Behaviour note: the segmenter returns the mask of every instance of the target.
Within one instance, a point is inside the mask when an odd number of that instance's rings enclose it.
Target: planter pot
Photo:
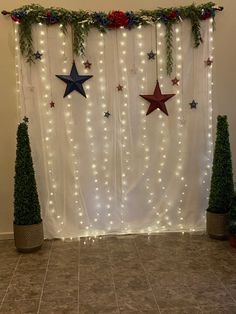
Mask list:
[[[42,246],[44,238],[43,233],[43,224],[42,222],[38,224],[28,225],[18,225],[14,224],[14,233],[15,245],[18,251],[28,253],[26,252],[31,252],[37,250]]]
[[[229,238],[229,242],[232,247],[236,248],[236,235],[230,235]]]
[[[228,226],[228,215],[226,214],[221,214],[209,212],[207,212],[207,232],[210,237],[216,239],[222,240],[226,240],[228,237],[227,224]]]

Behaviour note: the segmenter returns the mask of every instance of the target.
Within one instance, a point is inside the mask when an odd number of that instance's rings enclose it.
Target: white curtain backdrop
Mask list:
[[[25,115],[29,118],[29,132],[46,238],[92,236],[113,233],[128,233],[201,230],[205,228],[205,211],[208,200],[212,154],[212,138],[211,67],[207,67],[204,61],[212,55],[212,21],[202,22],[202,34],[204,42],[199,48],[194,50],[190,24],[186,21],[174,27],[174,45],[173,50],[174,66],[172,76],[167,78],[165,68],[165,29],[163,25],[152,25],[135,29],[130,31],[123,29],[113,30],[103,35],[96,30],[90,31],[86,43],[86,58],[74,58],[80,75],[94,75],[84,85],[87,99],[75,91],[63,99],[66,84],[57,78],[56,74],[70,74],[73,59],[70,32],[64,37],[59,25],[47,27],[43,25],[36,26],[33,32],[35,50],[43,53],[42,59],[30,66],[20,55],[16,29],[16,73],[17,71],[19,120]],[[163,93],[176,93],[175,97],[166,102],[169,117],[158,109],[146,116],[149,103],[138,95],[143,94],[153,94],[157,78]],[[147,54],[151,49],[158,54],[156,60],[148,60]],[[92,63],[91,70],[86,70],[83,64],[87,59]],[[171,80],[176,76],[180,79],[179,86],[173,86]],[[196,109],[191,109],[189,104],[194,99],[198,104]],[[108,118],[104,117],[104,112],[109,111],[112,115]],[[123,91],[116,90],[119,83],[123,86]],[[55,108],[50,107],[51,100],[55,103]]]

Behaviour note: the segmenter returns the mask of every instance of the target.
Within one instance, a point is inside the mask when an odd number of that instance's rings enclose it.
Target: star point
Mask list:
[[[50,105],[51,108],[54,108],[55,106],[55,104],[52,100],[49,105]]]
[[[73,62],[71,70],[70,75],[56,75],[56,77],[57,77],[65,83],[67,84],[65,92],[63,97],[66,98],[64,97],[68,96],[71,92],[76,91],[86,98],[86,94],[83,87],[83,83],[93,77],[93,75],[79,75],[79,74],[76,67],[75,62]]]
[[[147,112],[146,115],[148,115],[152,112],[157,109],[159,109],[168,116],[168,112],[166,107],[165,102],[174,96],[176,95],[174,94],[162,94],[160,88],[158,80],[154,91],[154,94],[150,95],[140,95],[141,97],[150,102],[150,104]]]

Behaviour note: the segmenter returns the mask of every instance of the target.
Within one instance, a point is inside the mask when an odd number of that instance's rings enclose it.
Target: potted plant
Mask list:
[[[28,133],[28,118],[24,117],[23,122],[18,125],[17,136],[16,163],[15,161],[14,203],[14,233],[15,245],[18,250],[22,252],[30,252],[38,249],[42,246],[44,237],[43,236],[43,226],[40,211],[40,207],[37,190],[34,171],[29,138]]]
[[[233,200],[231,208],[229,214],[229,225],[228,229],[229,233],[229,241],[231,245],[231,246],[236,248],[236,195],[235,193]]]
[[[234,195],[234,189],[232,167],[231,155],[229,137],[228,127],[227,116],[218,116],[217,121],[217,130],[214,154],[213,163],[211,183],[210,193],[209,200],[209,205],[207,209],[207,232],[210,237],[218,239],[226,239],[228,232],[227,227],[228,215],[232,202]]]

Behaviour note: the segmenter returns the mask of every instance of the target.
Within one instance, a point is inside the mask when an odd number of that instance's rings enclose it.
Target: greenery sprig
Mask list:
[[[214,19],[216,11],[221,11],[223,7],[216,7],[212,1],[205,4],[166,8],[159,8],[155,10],[140,10],[136,12],[130,11],[123,12],[121,11],[113,11],[108,13],[102,12],[90,12],[82,10],[78,11],[72,11],[62,8],[45,8],[36,4],[26,5],[9,12],[1,11],[5,15],[10,15],[13,21],[19,24],[19,39],[21,52],[28,62],[33,62],[33,52],[32,26],[38,23],[49,25],[60,24],[63,32],[66,34],[68,27],[71,27],[73,36],[72,41],[74,55],[83,55],[85,50],[84,45],[86,37],[92,27],[96,28],[101,32],[105,32],[109,30],[122,27],[130,29],[143,25],[147,25],[159,23],[163,23],[166,27],[166,68],[168,76],[172,73],[173,63],[172,49],[173,33],[173,25],[179,23],[185,19],[189,19],[192,26],[191,30],[192,32],[194,47],[198,47],[202,43],[201,30],[201,21],[210,18]]]

